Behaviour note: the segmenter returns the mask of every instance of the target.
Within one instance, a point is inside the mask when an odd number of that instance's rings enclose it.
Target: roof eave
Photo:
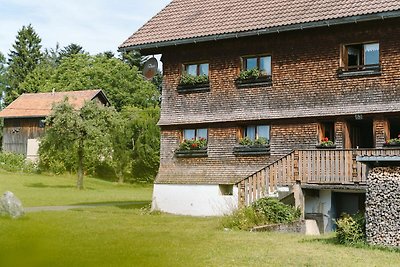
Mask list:
[[[43,118],[48,116],[49,114],[45,115],[30,115],[14,116],[1,116],[0,114],[0,118],[5,119],[15,119],[32,118]]]
[[[332,26],[337,25],[355,23],[376,20],[380,20],[400,17],[400,9],[395,11],[383,12],[378,13],[354,16],[334,19],[286,25],[248,31],[242,32],[238,32],[205,36],[159,42],[154,43],[150,43],[121,47],[117,50],[120,52],[124,52],[132,50],[155,50],[166,47],[203,42],[213,41],[260,35],[290,31]]]

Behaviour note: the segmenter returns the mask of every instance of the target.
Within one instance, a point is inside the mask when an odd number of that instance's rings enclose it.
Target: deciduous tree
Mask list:
[[[60,91],[79,90],[99,88],[103,89],[110,100],[117,110],[121,110],[123,106],[127,106],[148,107],[158,105],[159,97],[159,93],[157,89],[151,82],[145,81],[136,67],[131,67],[115,57],[111,58],[103,54],[93,56],[86,54],[77,54],[62,59],[60,65],[54,69],[53,73],[49,76],[50,71],[47,71],[46,66],[31,74],[23,85],[26,90],[30,88],[37,88],[42,92],[48,92],[53,90]]]
[[[112,108],[103,106],[94,102],[86,102],[84,106],[79,110],[74,109],[66,100],[54,106],[51,115],[45,120],[48,127],[41,141],[39,152],[40,156],[40,165],[48,169],[61,164],[64,164],[63,168],[67,168],[76,169],[78,178],[76,184],[78,189],[83,189],[83,176],[88,166],[93,166],[95,162],[103,161],[112,156],[112,145],[111,130],[113,127],[115,112]]]

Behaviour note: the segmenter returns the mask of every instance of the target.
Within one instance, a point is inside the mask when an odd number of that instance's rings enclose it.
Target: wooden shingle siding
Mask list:
[[[379,21],[273,34],[191,45],[184,45],[162,49],[163,73],[162,111],[159,123],[162,129],[160,170],[155,183],[198,184],[230,184],[259,170],[295,149],[315,149],[319,142],[318,125],[322,120],[334,122],[335,134],[335,144],[337,149],[349,148],[349,121],[355,120],[355,114],[361,114],[373,123],[375,147],[380,148],[387,139],[387,114],[400,114],[400,85],[399,81],[400,57],[400,18]],[[358,43],[368,41],[379,42],[382,74],[377,76],[365,76],[341,78],[336,73],[340,66],[340,49],[343,44]],[[241,68],[241,56],[266,54],[272,55],[272,85],[265,85],[242,88],[238,88],[235,82]],[[238,132],[241,127],[256,124],[270,125],[270,155],[248,156],[235,156],[233,149],[238,143]],[[210,92],[179,94],[177,90],[183,62],[205,61],[209,62]],[[207,157],[197,158],[177,158],[174,152],[179,146],[181,139],[181,128],[208,128],[208,146]]]
[[[270,155],[248,156],[234,156],[234,146],[238,144],[237,134],[241,127],[225,127],[222,125],[214,125],[208,129],[208,157],[200,158],[196,157],[192,158],[181,158],[175,156],[175,151],[179,146],[181,135],[181,130],[162,130],[161,135],[160,170],[155,183],[227,184],[230,184],[253,173],[286,154],[287,152],[299,147],[299,143],[303,144],[301,148],[315,148],[316,140],[317,123],[309,123],[307,124],[292,124],[288,125],[282,124],[271,125],[271,144]]]
[[[160,125],[171,125],[266,119],[298,118],[341,115],[349,115],[359,113],[367,113],[400,111],[400,106],[397,100],[400,96],[398,73],[400,62],[400,49],[398,45],[400,33],[400,19],[385,20],[299,31],[272,34],[265,36],[254,37],[167,48],[163,50],[164,78],[163,99]],[[341,45],[349,43],[371,41],[379,41],[382,75],[348,78],[338,78],[337,73],[339,66]],[[235,81],[240,69],[240,57],[244,55],[269,53],[272,57],[272,86],[260,86],[248,88],[237,88]],[[179,95],[177,91],[182,62],[192,61],[207,60],[210,65],[210,92]]]

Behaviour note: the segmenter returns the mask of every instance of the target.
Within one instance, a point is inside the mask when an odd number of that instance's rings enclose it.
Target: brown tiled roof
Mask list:
[[[400,10],[400,0],[295,0],[178,0],[174,0],[122,44],[119,49],[130,47],[135,48],[145,45],[154,44],[149,47],[155,47],[169,41],[184,40],[208,36],[217,38],[219,35],[250,32],[260,30],[276,30],[280,27],[298,25],[313,26],[306,23],[327,22],[345,18],[358,17],[358,19],[373,14],[385,15],[390,16],[390,12]],[[399,16],[396,12],[391,16]]]
[[[23,94],[20,96],[4,109],[0,113],[0,118],[32,117],[45,117],[49,115],[51,111],[53,104],[62,101],[67,97],[69,102],[73,106],[78,109],[82,107],[85,101],[89,101],[93,99],[100,94],[101,94],[105,97],[101,90],[83,90],[81,91],[73,91],[49,93],[33,93]]]

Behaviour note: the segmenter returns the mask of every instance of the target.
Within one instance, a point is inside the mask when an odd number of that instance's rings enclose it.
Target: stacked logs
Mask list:
[[[366,228],[367,240],[370,244],[396,247],[400,247],[400,167],[377,167],[370,171],[367,182],[368,186],[366,196]]]

